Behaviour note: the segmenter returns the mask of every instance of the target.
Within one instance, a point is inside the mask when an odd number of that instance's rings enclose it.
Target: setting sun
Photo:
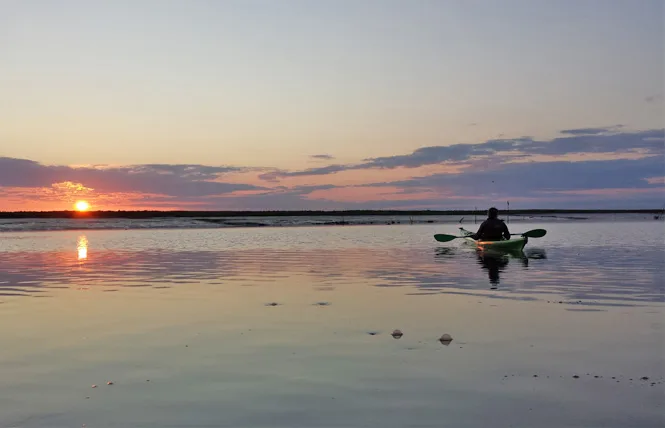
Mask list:
[[[77,201],[75,204],[75,209],[78,211],[86,211],[88,210],[90,206],[88,202],[84,201]]]

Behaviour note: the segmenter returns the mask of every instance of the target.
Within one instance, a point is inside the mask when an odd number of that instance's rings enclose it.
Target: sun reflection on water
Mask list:
[[[88,240],[87,239],[85,235],[82,235],[78,237],[77,246],[78,260],[83,260],[87,259]]]

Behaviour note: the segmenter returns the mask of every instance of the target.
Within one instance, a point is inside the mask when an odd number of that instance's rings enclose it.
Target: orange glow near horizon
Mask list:
[[[90,207],[89,203],[85,201],[81,200],[75,203],[75,209],[80,212],[83,212],[88,211],[88,210]]]

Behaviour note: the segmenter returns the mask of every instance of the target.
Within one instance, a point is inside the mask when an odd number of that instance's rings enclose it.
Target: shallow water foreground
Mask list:
[[[663,235],[651,222],[515,224],[520,231],[545,226],[548,236],[530,242],[524,254],[499,256],[481,254],[457,241],[440,245],[431,238],[434,233],[456,233],[454,226],[375,226],[245,229],[0,233],[0,427],[304,427],[656,427],[665,424],[664,292]],[[444,332],[453,336],[451,343],[438,340]],[[397,328],[404,334],[396,339],[390,334]]]

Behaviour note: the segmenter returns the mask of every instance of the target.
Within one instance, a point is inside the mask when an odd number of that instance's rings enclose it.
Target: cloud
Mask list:
[[[138,192],[150,194],[159,194],[177,197],[196,196],[205,196],[228,193],[236,191],[262,189],[262,187],[249,184],[227,183],[216,180],[223,174],[242,171],[242,168],[230,167],[213,167],[201,165],[165,165],[157,164],[114,167],[76,167],[44,165],[34,161],[0,156],[0,186],[24,188],[31,187],[49,188],[55,183],[71,182],[79,183],[100,193],[121,192]]]
[[[439,174],[392,182],[376,183],[369,185],[380,187],[425,188],[449,192],[455,195],[479,196],[485,198],[520,196],[538,198],[550,193],[597,189],[633,189],[644,194],[644,189],[650,189],[656,194],[665,190],[658,182],[648,180],[663,173],[663,165],[661,156],[651,156],[637,160],[623,160],[566,162],[515,163],[503,165],[501,169],[468,171],[460,174]]]
[[[624,125],[616,125],[610,127],[588,128],[584,128],[570,129],[559,131],[563,134],[580,135],[591,135],[604,134],[614,132],[620,128]]]
[[[240,166],[215,166],[195,164],[150,164],[119,166],[81,166],[45,165],[32,160],[0,157],[0,203],[4,210],[39,206],[45,209],[63,209],[63,202],[84,197],[100,209],[162,208],[167,209],[307,209],[462,208],[510,199],[534,207],[558,206],[579,207],[595,203],[598,207],[625,204],[650,207],[661,206],[665,191],[663,177],[663,157],[665,153],[665,129],[629,131],[615,127],[569,129],[554,139],[540,140],[530,137],[488,140],[482,143],[424,147],[407,154],[366,159],[358,164],[336,164],[300,170],[288,171],[272,168],[247,168]],[[347,174],[333,174],[354,170]]]
[[[234,167],[219,167],[194,164],[146,164],[133,166],[125,169],[130,173],[152,173],[172,175],[193,180],[213,180],[219,178],[221,175],[234,172],[243,172],[246,168]]]
[[[315,155],[311,155],[310,158],[320,160],[330,160],[334,159],[334,156],[327,154],[319,154]]]
[[[653,95],[645,97],[645,102],[649,103],[653,103],[662,102],[663,100],[663,94],[656,94],[654,95]]]
[[[272,181],[287,177],[327,175],[349,170],[375,169],[414,168],[430,165],[449,163],[469,162],[475,159],[487,158],[505,162],[526,156],[545,155],[566,155],[584,153],[609,153],[642,151],[646,154],[664,154],[665,129],[658,129],[629,132],[617,132],[623,125],[616,125],[610,127],[569,129],[561,131],[565,136],[547,140],[536,140],[530,137],[525,137],[510,139],[493,139],[477,144],[458,144],[446,146],[432,146],[420,148],[409,154],[363,159],[364,163],[346,165],[336,164],[297,171],[275,170],[260,177],[265,180]]]
[[[583,153],[612,153],[632,151],[642,151],[652,155],[665,153],[665,129],[660,129],[635,132],[625,132],[609,134],[602,133],[577,135],[557,138],[549,141],[532,141],[519,148],[522,152],[533,155],[561,155]]]
[[[284,177],[296,177],[303,176],[326,175],[332,174],[334,173],[352,169],[359,169],[351,165],[331,165],[323,167],[304,169],[306,170],[296,171],[275,170],[260,175],[259,178],[266,181],[275,181],[279,178]]]

